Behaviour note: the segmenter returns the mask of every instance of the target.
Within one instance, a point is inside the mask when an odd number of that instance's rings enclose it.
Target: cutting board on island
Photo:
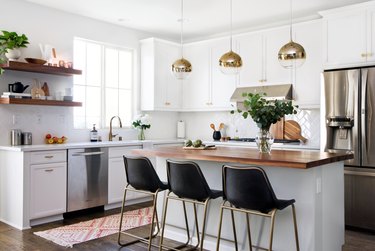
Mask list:
[[[284,118],[282,118],[276,123],[271,125],[270,129],[270,133],[272,134],[275,139],[284,139]]]
[[[306,138],[301,135],[301,127],[298,122],[297,122],[293,120],[287,120],[285,121],[284,122],[284,139],[295,140],[300,140],[305,143],[307,140]]]

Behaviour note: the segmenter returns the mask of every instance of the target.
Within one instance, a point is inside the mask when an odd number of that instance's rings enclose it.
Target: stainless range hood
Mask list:
[[[232,95],[230,101],[232,102],[236,102],[238,108],[243,109],[243,101],[247,98],[242,96],[243,93],[266,93],[266,94],[265,98],[269,100],[292,100],[292,84],[285,84],[281,85],[274,85],[262,86],[246,87],[236,88],[236,89]]]

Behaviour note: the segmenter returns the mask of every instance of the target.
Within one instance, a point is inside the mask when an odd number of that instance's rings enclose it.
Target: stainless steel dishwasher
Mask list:
[[[67,196],[67,212],[79,210],[103,205],[107,204],[108,196],[108,148],[84,148],[80,149],[68,149],[68,178],[67,185],[68,189]]]

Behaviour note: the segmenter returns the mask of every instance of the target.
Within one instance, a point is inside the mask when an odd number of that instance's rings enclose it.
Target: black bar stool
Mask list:
[[[193,204],[197,236],[198,242],[195,247],[188,250],[194,250],[200,246],[200,250],[203,250],[203,243],[205,234],[206,220],[207,208],[210,200],[222,196],[222,191],[210,189],[204,176],[199,166],[193,162],[167,160],[167,174],[169,186],[169,191],[166,197],[163,212],[163,217],[162,230],[160,240],[159,251],[163,245],[163,241],[166,218],[168,203],[169,199],[182,201],[184,210],[186,210],[185,202],[189,202]],[[202,236],[200,239],[196,205],[204,205],[204,211],[202,229],[201,228]],[[188,221],[185,213],[185,220],[187,231],[187,238],[190,239],[189,232]]]
[[[121,215],[118,238],[118,244],[122,246],[126,246],[140,241],[148,244],[148,250],[150,250],[152,245],[154,246],[151,242],[153,237],[155,237],[160,231],[156,207],[158,192],[168,189],[168,184],[161,181],[160,180],[149,159],[145,157],[129,157],[123,156],[124,160],[127,184],[124,190],[124,194],[121,211]],[[153,209],[152,222],[150,228],[149,236],[145,238],[131,234],[121,230],[127,191],[130,191],[142,193],[153,196]],[[126,243],[121,243],[121,235],[124,234],[137,239]],[[156,223],[157,232],[154,234],[154,227]]]
[[[261,167],[240,167],[224,165],[222,169],[223,177],[223,194],[224,201],[221,207],[220,214],[220,219],[216,250],[219,250],[223,214],[223,210],[227,209],[231,211],[232,224],[236,251],[238,250],[236,230],[234,216],[234,211],[242,212],[246,214],[247,227],[250,250],[251,251],[253,246],[251,240],[250,223],[249,214],[252,214],[265,217],[269,217],[271,220],[269,243],[269,249],[262,248],[260,249],[272,250],[274,224],[276,212],[292,205],[293,221],[294,225],[296,250],[299,251],[299,244],[296,218],[295,205],[294,207],[295,200],[280,200],[276,197],[271,185],[265,172]]]

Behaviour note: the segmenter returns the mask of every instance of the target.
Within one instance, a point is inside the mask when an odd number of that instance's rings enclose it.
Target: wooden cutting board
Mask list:
[[[293,120],[286,120],[284,123],[284,137],[285,139],[296,140],[300,140],[304,142],[304,144],[307,140],[306,138],[301,135],[301,127],[298,122],[297,122]]]
[[[270,129],[270,133],[272,134],[275,139],[284,139],[284,118],[282,118],[276,123],[271,125]]]

